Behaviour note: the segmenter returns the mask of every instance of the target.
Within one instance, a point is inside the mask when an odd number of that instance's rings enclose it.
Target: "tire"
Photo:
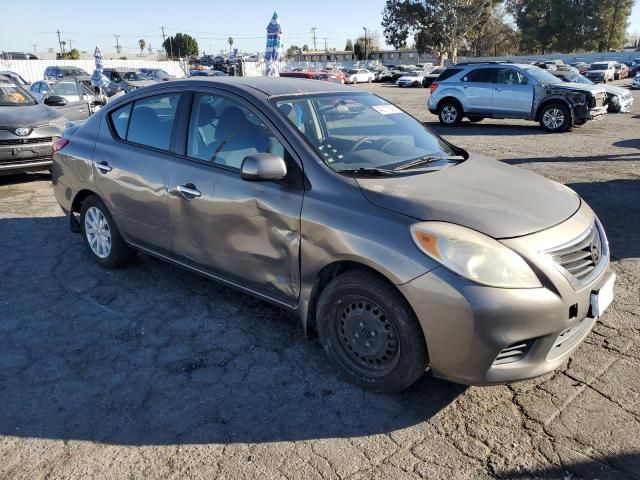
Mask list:
[[[565,132],[571,127],[572,123],[571,113],[569,109],[566,105],[559,103],[552,103],[543,107],[539,115],[539,123],[545,131],[555,133]]]
[[[358,81],[356,77],[354,77],[352,81],[352,84],[355,85],[359,82]]]
[[[451,100],[447,100],[440,105],[438,109],[438,114],[439,120],[442,125],[451,126],[457,126],[460,122],[462,118],[463,114],[460,104],[456,101]]]
[[[98,197],[92,195],[83,200],[80,218],[81,231],[84,243],[90,256],[96,263],[104,268],[111,269],[120,267],[129,261],[135,256],[135,252],[126,245],[105,205]],[[94,230],[99,230],[98,235],[87,230],[90,226]]]
[[[475,123],[482,121],[485,118],[481,117],[471,116],[472,117],[468,117],[469,121]]]
[[[372,81],[371,77],[368,78],[368,83],[370,84]]]
[[[333,279],[320,295],[317,311],[317,324],[320,343],[331,361],[343,378],[352,383],[366,389],[379,392],[397,392],[409,387],[424,374],[428,366],[427,348],[422,330],[410,306],[397,290],[383,278],[367,270],[351,270]]]

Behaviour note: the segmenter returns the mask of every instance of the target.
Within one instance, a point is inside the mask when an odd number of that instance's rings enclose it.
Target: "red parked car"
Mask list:
[[[618,80],[621,79],[627,78],[629,75],[629,68],[626,64],[622,63],[617,63],[615,67],[615,70],[614,79]]]

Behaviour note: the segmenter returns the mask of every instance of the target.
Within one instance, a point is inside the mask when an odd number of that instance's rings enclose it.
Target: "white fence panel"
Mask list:
[[[95,68],[95,64],[94,60],[0,60],[0,71],[5,70],[13,71],[19,74],[29,82],[33,82],[43,79],[44,72],[47,67],[61,65],[79,67],[91,74]],[[177,61],[157,61],[135,60],[103,60],[105,68],[160,68],[166,71],[166,72],[179,78],[185,77],[186,74],[181,63]]]

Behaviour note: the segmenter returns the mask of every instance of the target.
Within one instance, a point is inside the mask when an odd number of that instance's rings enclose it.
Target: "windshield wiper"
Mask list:
[[[374,175],[379,176],[390,175],[394,174],[394,171],[385,169],[370,167],[360,167],[358,168],[337,170],[337,173],[352,174],[363,174]]]
[[[435,162],[441,160],[448,160],[461,161],[465,159],[461,156],[424,156],[409,161],[399,165],[392,170],[395,171],[400,171],[416,167],[421,165],[430,163]]]

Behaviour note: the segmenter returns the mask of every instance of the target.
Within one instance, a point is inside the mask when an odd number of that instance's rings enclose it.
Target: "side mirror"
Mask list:
[[[275,155],[268,153],[258,153],[246,157],[243,161],[241,167],[241,178],[248,181],[277,181],[283,179],[287,173],[286,165],[284,159]]]
[[[59,107],[67,105],[67,101],[64,97],[53,95],[50,96],[46,98],[45,97],[44,103],[49,106],[55,107]]]

